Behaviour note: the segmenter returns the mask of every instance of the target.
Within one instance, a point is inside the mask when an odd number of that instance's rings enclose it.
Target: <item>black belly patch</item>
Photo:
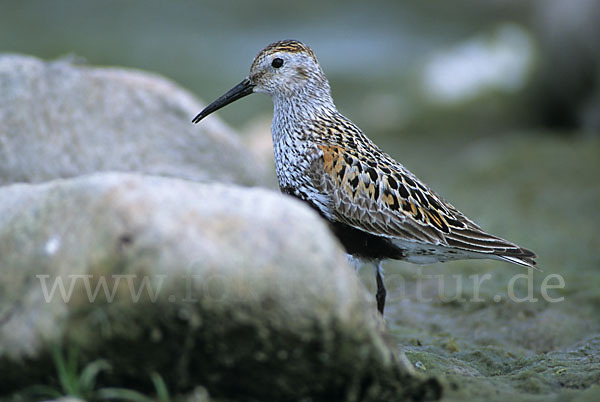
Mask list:
[[[389,239],[371,234],[360,230],[343,223],[337,222],[330,222],[330,227],[335,235],[340,241],[348,253],[354,256],[369,259],[401,259],[405,258],[405,251],[395,246]]]
[[[330,228],[334,234],[343,245],[347,253],[357,257],[368,259],[403,259],[407,256],[405,250],[397,247],[388,239],[384,237],[374,235],[355,228],[344,223],[331,221],[325,217],[319,209],[309,201],[303,198],[301,194],[297,194],[296,189],[289,187],[283,187],[281,191],[296,198],[300,199],[306,202],[318,212],[329,224]]]

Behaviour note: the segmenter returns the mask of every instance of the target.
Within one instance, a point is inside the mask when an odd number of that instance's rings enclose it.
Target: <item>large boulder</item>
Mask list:
[[[183,178],[198,181],[216,181],[233,182],[245,185],[263,185],[273,183],[272,167],[255,157],[241,141],[217,118],[208,119],[200,125],[193,125],[190,120],[204,107],[194,97],[168,80],[154,74],[119,68],[102,68],[79,65],[69,58],[47,63],[33,57],[6,54],[0,56],[0,185],[15,182],[40,182],[52,179],[70,177],[101,171],[137,172]]]
[[[81,364],[103,357],[112,367],[99,385],[122,386],[151,392],[150,373],[158,372],[173,393],[188,391],[201,384],[215,397],[237,400],[295,400],[378,401],[417,400],[439,396],[439,383],[415,375],[402,354],[391,347],[371,299],[347,262],[341,247],[318,215],[299,201],[271,191],[218,184],[202,184],[176,179],[117,173],[105,173],[39,184],[16,184],[0,188],[0,391],[1,396],[35,383],[46,383],[53,369],[52,350],[77,350]]]

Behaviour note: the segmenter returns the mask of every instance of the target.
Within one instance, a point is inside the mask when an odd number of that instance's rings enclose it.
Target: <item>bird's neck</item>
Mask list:
[[[305,137],[310,135],[311,131],[309,127],[319,120],[320,116],[331,115],[337,112],[328,85],[314,88],[310,87],[306,87],[301,90],[292,92],[285,94],[277,94],[273,96],[274,110],[272,129],[274,142],[282,139],[282,136],[296,136]]]

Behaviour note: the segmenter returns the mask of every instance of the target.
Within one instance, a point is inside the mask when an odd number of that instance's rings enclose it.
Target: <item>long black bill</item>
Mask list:
[[[226,93],[210,104],[203,109],[192,121],[193,123],[197,123],[210,114],[239,99],[248,95],[252,93],[255,85],[247,78],[245,79]]]

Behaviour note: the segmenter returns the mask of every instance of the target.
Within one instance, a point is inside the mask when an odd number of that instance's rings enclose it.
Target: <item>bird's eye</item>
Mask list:
[[[284,61],[280,58],[276,58],[274,59],[273,60],[271,64],[273,68],[279,68],[283,65]]]

